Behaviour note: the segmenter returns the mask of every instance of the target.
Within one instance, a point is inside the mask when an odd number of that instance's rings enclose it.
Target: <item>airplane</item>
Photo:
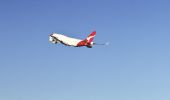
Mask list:
[[[70,37],[60,34],[54,33],[54,32],[49,36],[49,40],[50,42],[55,44],[59,43],[63,44],[67,46],[80,47],[81,47],[85,46],[89,48],[92,48],[95,43],[94,44],[93,40],[96,34],[96,31],[95,31],[91,32],[91,33],[87,38],[83,40]]]

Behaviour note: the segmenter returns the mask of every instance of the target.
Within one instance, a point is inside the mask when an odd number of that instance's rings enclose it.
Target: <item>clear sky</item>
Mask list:
[[[0,100],[170,100],[170,18],[170,0],[1,0],[0,3],[0,81]],[[95,30],[97,31],[97,35],[94,41],[99,43],[110,42],[110,46],[95,46],[91,49],[84,47],[81,48],[67,47],[60,44],[58,45],[52,44],[48,41],[49,33],[54,32],[61,33],[72,37],[84,39],[90,32]]]

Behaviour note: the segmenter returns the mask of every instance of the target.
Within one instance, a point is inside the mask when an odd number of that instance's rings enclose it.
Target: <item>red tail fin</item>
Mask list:
[[[96,31],[93,31],[86,39],[87,42],[90,43],[92,42],[96,34]]]

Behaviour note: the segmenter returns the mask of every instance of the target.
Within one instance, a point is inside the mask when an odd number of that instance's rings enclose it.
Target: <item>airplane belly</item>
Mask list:
[[[63,37],[60,39],[65,45],[76,46],[77,46],[77,45],[81,40],[68,37]]]

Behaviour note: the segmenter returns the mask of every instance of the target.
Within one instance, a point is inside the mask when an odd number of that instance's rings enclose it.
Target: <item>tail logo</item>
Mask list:
[[[96,34],[96,31],[95,31],[91,33],[86,39],[88,43],[91,43],[93,40]]]

